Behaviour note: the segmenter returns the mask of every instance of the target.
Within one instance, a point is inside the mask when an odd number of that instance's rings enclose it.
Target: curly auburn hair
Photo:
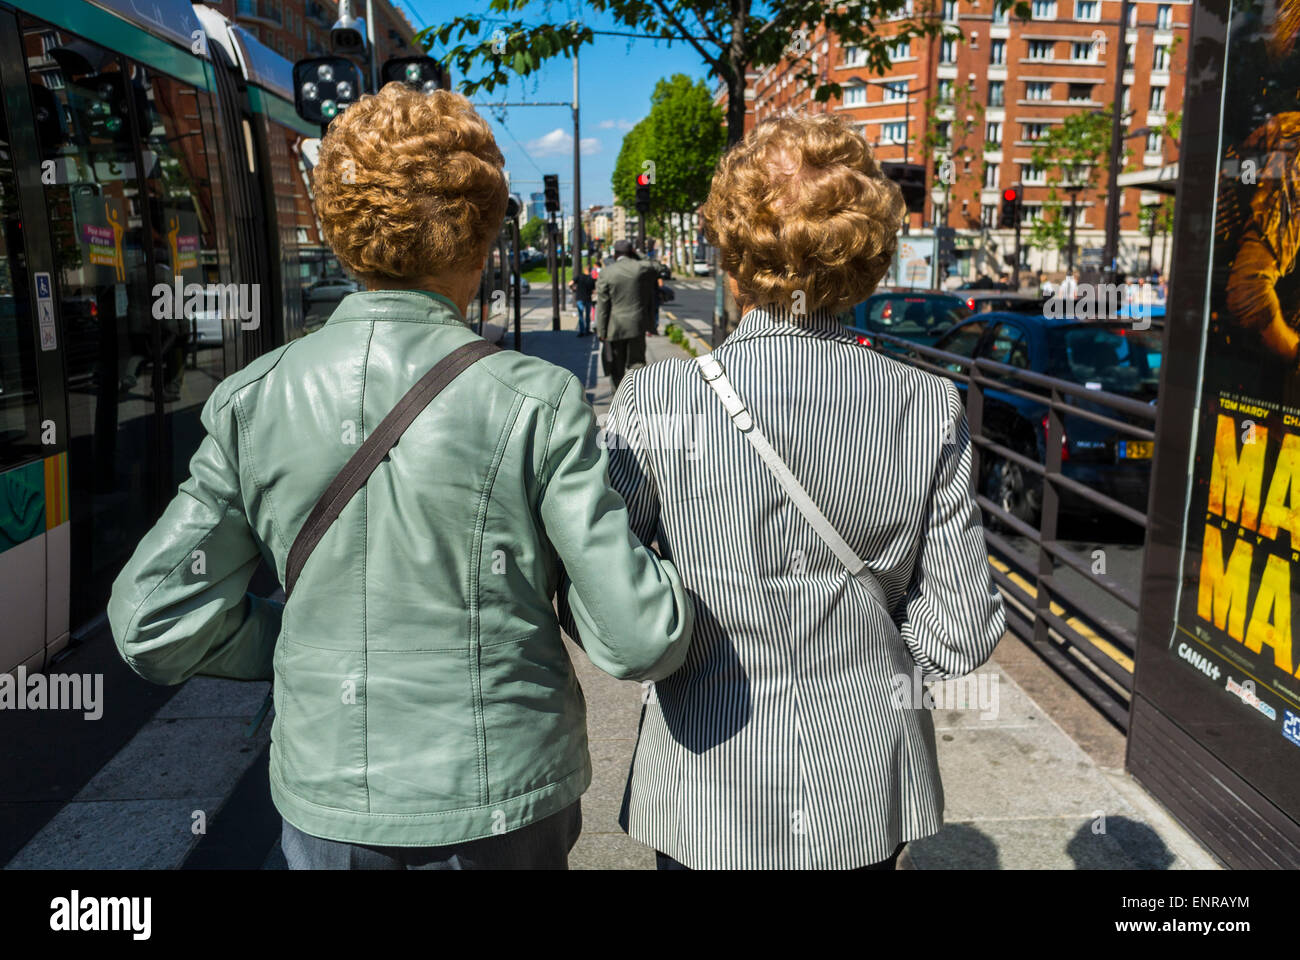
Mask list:
[[[763,121],[722,157],[701,214],[707,239],[719,248],[724,269],[736,279],[742,300],[753,305],[796,306],[796,291],[803,291],[806,311],[841,310],[866,298],[877,286],[894,256],[905,207],[900,188],[884,176],[867,142],[837,117],[787,115]]]
[[[478,268],[503,221],[507,200],[504,159],[485,120],[476,113],[467,97],[443,89],[427,95],[395,82],[385,85],[377,94],[364,96],[332,122],[322,141],[313,177],[314,200],[324,238],[344,266],[369,284],[386,280],[416,281],[457,269]]]

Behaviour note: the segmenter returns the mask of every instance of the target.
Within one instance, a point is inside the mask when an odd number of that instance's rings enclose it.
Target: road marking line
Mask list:
[[[1066,617],[1064,607],[1053,600],[1049,605],[1052,613],[1060,617],[1085,639],[1108,656],[1129,673],[1134,672],[1134,661],[1121,650],[1100,636],[1087,624],[1075,617]],[[1036,587],[1019,574],[1011,570],[1006,563],[990,555],[990,564],[1004,574],[1034,600],[1037,596]]]

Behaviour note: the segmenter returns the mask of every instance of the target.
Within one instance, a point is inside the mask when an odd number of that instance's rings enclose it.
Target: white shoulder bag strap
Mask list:
[[[727,377],[724,368],[710,353],[695,358],[704,380],[721,401],[733,423],[757,451],[765,464],[799,511],[849,572],[865,587],[876,602],[888,613],[890,609],[884,589],[863,561],[840,535],[770,444],[757,425]]]

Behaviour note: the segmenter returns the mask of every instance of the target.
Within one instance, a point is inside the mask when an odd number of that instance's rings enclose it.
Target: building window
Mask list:
[[[992,145],[1000,147],[1002,143],[1002,123],[997,121],[991,121],[986,124],[986,143]]]
[[[1162,136],[1160,132],[1156,131],[1149,131],[1146,138],[1146,151],[1149,153],[1160,153],[1162,150]]]
[[[867,64],[867,53],[865,49],[854,46],[848,46],[843,49],[844,57],[843,66],[854,67],[863,66]]]
[[[1131,109],[1131,87],[1126,85],[1122,88],[1121,107],[1121,113],[1128,113]]]
[[[1042,209],[1043,207],[1041,203],[1022,203],[1022,219],[1024,223],[1034,223],[1042,220]]]
[[[1069,83],[1068,100],[1071,102],[1091,102],[1093,85],[1088,83]]]
[[[1090,41],[1082,42],[1075,41],[1072,45],[1072,59],[1076,61],[1082,61],[1095,62],[1097,59],[1097,48],[1095,43]]]
[[[996,204],[981,204],[981,226],[988,228],[993,228],[997,226],[998,214],[998,208]]]
[[[935,132],[935,139],[938,144],[947,145],[951,144],[951,127],[952,125],[950,121],[942,121],[936,123],[934,128]]]
[[[905,7],[890,14],[889,19],[894,20],[910,17],[913,13],[913,4],[912,0],[906,0]]]
[[[884,101],[889,102],[901,102],[907,100],[908,92],[907,81],[888,83],[884,85]]]
[[[1006,43],[1005,39],[994,39],[990,41],[990,65],[1005,65],[1006,61]]]
[[[954,97],[953,88],[953,81],[950,79],[941,79],[938,83],[937,94],[940,102],[947,103],[951,103]]]
[[[907,59],[911,56],[910,49],[910,40],[903,40],[893,44],[890,48],[890,56],[891,60]]]
[[[843,87],[843,105],[847,107],[857,107],[865,105],[867,101],[865,85],[853,85]]]
[[[1160,4],[1157,9],[1156,28],[1162,30],[1168,30],[1172,28],[1172,9],[1171,5],[1165,4]]]
[[[1083,21],[1095,21],[1099,20],[1100,12],[1100,3],[1096,0],[1075,0],[1075,19]]]
[[[1165,109],[1165,95],[1166,91],[1164,87],[1152,87],[1149,108],[1152,111],[1163,112]]]
[[[1032,0],[1031,10],[1033,19],[1040,20],[1052,20],[1056,19],[1057,13],[1057,5],[1056,0]]]
[[[999,187],[999,174],[1000,164],[996,163],[986,163],[985,168],[984,188],[989,189],[993,189]]]
[[[1046,177],[1044,169],[1035,165],[1031,162],[1025,163],[1020,163],[1021,173],[1021,183],[1028,185],[1041,185],[1046,183]]]
[[[1023,139],[1027,141],[1035,141],[1043,138],[1047,132],[1047,124],[1043,123],[1025,123],[1023,126]]]
[[[1052,41],[1038,40],[1030,40],[1028,46],[1028,58],[1032,60],[1048,60],[1053,59],[1055,45]]]
[[[956,21],[958,12],[958,4],[957,0],[944,0],[943,9],[943,20],[948,21]]]
[[[946,38],[941,41],[940,56],[940,62],[947,64],[956,63],[957,57],[957,40],[952,38]]]
[[[993,10],[992,19],[992,24],[1006,24],[1008,21],[1008,9],[1004,7]]]
[[[1134,66],[1135,50],[1135,44],[1131,43],[1127,43],[1125,46],[1125,68],[1131,68]]]
[[[1052,84],[1047,82],[1026,82],[1026,99],[1031,100],[1051,100]]]
[[[1153,52],[1153,71],[1160,72],[1168,72],[1169,68],[1169,60],[1170,54],[1168,45],[1155,45]]]
[[[1127,27],[1135,27],[1137,23],[1137,4],[1135,3],[1130,6]]]
[[[1004,90],[1005,85],[1004,81],[990,81],[988,89],[988,105],[992,107],[1003,107],[1005,95]]]
[[[891,122],[881,124],[881,138],[880,142],[886,144],[904,144],[907,135],[906,122]]]

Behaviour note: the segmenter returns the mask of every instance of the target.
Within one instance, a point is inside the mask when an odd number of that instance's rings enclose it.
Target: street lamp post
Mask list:
[[[941,245],[940,234],[941,230],[946,230],[948,215],[948,184],[936,182],[930,192],[934,214],[934,221],[932,261],[932,289],[939,289],[942,281],[940,255]]]
[[[1067,246],[1067,274],[1072,273],[1075,265],[1076,244],[1077,196],[1087,185],[1074,179],[1075,171],[1071,170],[1070,179],[1063,184],[1063,188],[1070,194],[1070,207],[1069,236]]]

